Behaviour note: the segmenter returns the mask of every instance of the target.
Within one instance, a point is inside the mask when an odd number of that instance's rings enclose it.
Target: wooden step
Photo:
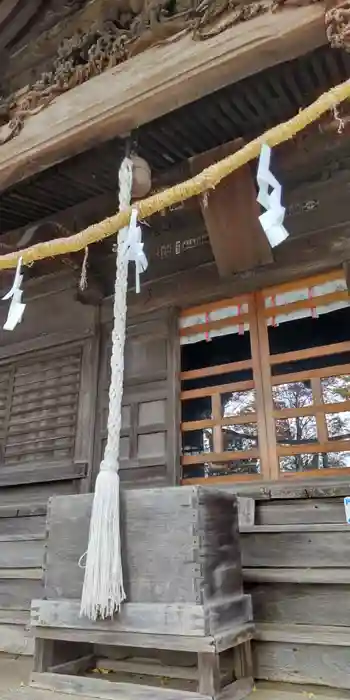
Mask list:
[[[254,638],[259,641],[317,645],[336,646],[350,647],[350,628],[346,627],[339,627],[315,625],[289,624],[278,624],[258,623],[256,627]]]

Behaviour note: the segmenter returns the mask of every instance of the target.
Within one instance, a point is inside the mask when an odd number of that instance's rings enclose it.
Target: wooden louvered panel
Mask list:
[[[81,361],[81,350],[77,349],[74,353],[44,356],[32,360],[18,361],[6,369],[8,379],[6,391],[2,392],[2,383],[0,379],[0,437],[3,447],[2,461],[6,465],[20,463],[43,461],[51,462],[74,458],[74,452],[80,383]],[[4,417],[1,422],[2,410]]]

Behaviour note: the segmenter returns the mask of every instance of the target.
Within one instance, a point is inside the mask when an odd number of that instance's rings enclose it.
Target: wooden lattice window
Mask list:
[[[5,361],[0,367],[0,467],[33,462],[57,462],[73,460],[75,447],[81,374],[82,349],[79,345],[73,348],[27,354],[9,362]]]
[[[261,459],[265,444],[264,418],[257,396],[260,391],[260,375],[257,361],[257,333],[253,297],[244,296],[206,305],[183,312],[180,318],[180,340],[182,347],[181,397],[182,417],[181,429],[182,437],[182,476],[184,484],[202,478],[217,480],[221,478],[261,478]]]
[[[185,347],[193,345],[192,355],[182,353],[182,427],[182,478],[185,483],[211,478],[219,480],[263,478],[272,479],[301,476],[344,474],[350,467],[350,309],[347,285],[342,271],[336,270],[326,274],[265,290],[258,293],[190,309],[182,314],[180,320],[180,342]],[[220,335],[225,342],[225,361],[215,362],[222,349],[217,339]]]
[[[329,273],[295,283],[264,291],[260,296],[259,307],[264,318],[263,324],[266,337],[264,361],[265,373],[265,399],[267,427],[269,434],[269,461],[271,477],[305,476],[314,474],[331,475],[345,472],[350,466],[350,318],[349,297],[346,282],[342,271],[336,270]]]

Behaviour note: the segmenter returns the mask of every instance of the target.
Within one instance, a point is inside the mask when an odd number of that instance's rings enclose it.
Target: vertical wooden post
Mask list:
[[[223,433],[221,425],[215,425],[213,429],[213,452],[220,453],[224,451],[223,442]],[[212,409],[212,416],[215,421],[221,421],[221,394],[215,394],[211,397]]]
[[[264,476],[271,479],[278,479],[280,475],[277,451],[277,445],[275,423],[273,414],[274,409],[271,380],[271,372],[269,342],[266,318],[264,314],[264,297],[262,292],[255,293],[255,304],[257,327],[257,341],[259,350],[258,354],[260,366],[258,372],[261,377],[262,400],[264,405],[263,410],[265,416],[265,420],[267,441],[267,454],[265,458],[267,461],[267,468],[265,469]]]
[[[214,697],[220,692],[220,678],[219,655],[215,653],[208,653],[198,653],[198,663],[199,685],[199,693],[207,696]]]
[[[43,673],[47,671],[49,667],[53,665],[54,661],[54,640],[35,638],[34,662],[33,667],[34,672]]]
[[[267,427],[266,422],[264,395],[264,386],[261,368],[259,340],[258,319],[258,310],[256,307],[256,298],[254,294],[249,301],[249,306],[250,318],[249,322],[250,328],[250,337],[252,361],[253,375],[256,397],[256,410],[257,416],[258,438],[259,451],[261,463],[261,476],[266,479],[270,478],[270,458]]]

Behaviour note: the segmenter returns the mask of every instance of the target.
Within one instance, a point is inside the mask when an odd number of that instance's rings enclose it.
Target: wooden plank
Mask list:
[[[270,477],[272,451],[269,439],[269,428],[267,422],[267,415],[265,405],[265,394],[266,374],[269,368],[262,361],[262,352],[266,353],[266,344],[262,346],[260,337],[261,331],[259,324],[259,312],[257,309],[257,304],[261,303],[255,294],[250,305],[251,313],[250,334],[250,340],[253,368],[253,376],[255,389],[256,405],[256,412],[259,424],[258,432],[259,440],[259,454],[261,462],[261,471],[262,477],[266,479]]]
[[[313,297],[310,299],[304,299],[280,305],[276,304],[265,308],[264,313],[265,318],[269,318],[290,313],[292,313],[301,309],[315,309],[316,306],[324,306],[329,305],[335,302],[342,302],[344,301],[349,302],[349,293],[345,290],[339,290],[331,293]]]
[[[118,632],[110,632],[84,629],[80,630],[73,630],[69,628],[53,628],[36,627],[36,638],[48,640],[56,640],[112,646],[113,645],[126,647],[178,651],[195,652],[215,652],[215,648],[212,637],[178,636],[169,634],[163,635],[138,633]],[[246,634],[246,638],[252,638],[253,634],[253,625],[251,625],[250,631],[250,635]],[[226,641],[226,635],[218,635],[218,641],[222,638]],[[231,641],[222,649],[222,651],[231,646]]]
[[[270,567],[290,568],[292,562],[296,568],[310,567],[321,568],[347,568],[350,554],[350,543],[349,532],[290,532],[280,533],[241,534],[242,559],[243,567]]]
[[[252,423],[256,423],[258,419],[256,413],[249,413],[231,417],[221,418],[220,421],[207,419],[195,421],[190,421],[181,423],[181,430],[185,432],[200,429],[213,427],[219,425],[221,426],[226,425],[230,426],[231,424],[238,425]]]
[[[94,678],[45,673],[33,673],[31,679],[31,686],[35,688],[39,688],[50,691],[66,693],[68,695],[74,695],[85,697],[101,698],[101,700],[194,700],[209,700],[209,697],[197,693],[180,691],[167,688],[158,688],[130,683],[112,683],[108,681]]]
[[[217,633],[215,636],[215,648],[218,653],[231,649],[232,647],[247,643],[253,638],[255,627],[253,623],[247,623],[239,627]]]
[[[334,498],[330,499],[309,499],[278,502],[280,501],[274,501],[266,503],[260,502],[257,508],[256,516],[258,525],[298,524],[317,523],[345,523],[344,504],[343,499]]]
[[[205,310],[209,313],[220,309],[224,309],[231,306],[236,306],[238,307],[244,304],[250,305],[251,301],[251,295],[245,294],[247,295],[239,295],[239,296],[221,299],[217,301],[212,301],[208,300],[205,305]],[[203,305],[192,306],[181,310],[179,314],[180,318],[186,318],[198,315],[203,313]]]
[[[255,522],[255,500],[252,498],[242,497],[238,497],[238,510],[239,526],[240,532],[243,527],[248,527],[254,526]]]
[[[199,653],[198,658],[199,693],[211,697],[216,696],[220,689],[220,676],[219,657],[217,654]]]
[[[1,652],[13,655],[19,655],[32,656],[34,652],[34,640],[31,635],[30,632],[20,625],[0,624],[0,652]]]
[[[68,675],[78,675],[86,671],[90,668],[94,668],[94,654],[90,654],[85,656],[49,667],[48,670],[49,673],[56,673]]]
[[[0,608],[4,609],[21,610],[29,610],[31,606],[31,602],[33,598],[37,598],[44,594],[41,580],[30,580],[23,578],[11,579],[7,577],[4,579],[0,578]],[[44,551],[42,547],[41,556],[43,557]]]
[[[350,589],[348,583],[341,585],[321,583],[317,585],[301,583],[289,583],[265,582],[247,586],[247,591],[252,595],[254,612],[254,619],[257,623],[311,625],[337,626],[339,633],[350,626],[350,611],[347,603]],[[333,605],[336,596],[337,605]]]
[[[43,543],[43,538],[38,538],[32,540],[24,539],[20,541],[3,541],[0,546],[0,567],[12,569],[17,568],[27,569],[28,568],[38,568],[42,566],[44,548]]]
[[[350,584],[350,569],[336,569],[332,568],[326,569],[322,568],[318,569],[302,568],[296,568],[292,569],[288,568],[244,568],[243,573],[245,583],[282,583],[311,584]]]
[[[350,351],[350,341],[343,341],[345,342],[335,343],[328,345],[311,348],[283,353],[278,353],[270,356],[270,365],[280,364],[306,359],[329,356],[335,354],[346,353]]]
[[[318,523],[297,523],[285,524],[263,525],[242,525],[241,533],[275,533],[279,532],[283,533],[294,532],[340,532],[349,532],[349,526],[345,523],[326,523],[320,522]]]
[[[230,382],[230,384],[220,384],[216,386],[209,386],[202,389],[190,389],[186,391],[182,391],[180,395],[181,400],[184,401],[187,399],[197,399],[203,396],[213,396],[216,394],[223,394],[230,391],[245,391],[250,389],[254,389],[254,382],[250,381],[243,381],[241,382]]]
[[[350,410],[350,401],[346,400],[338,403],[315,403],[308,406],[297,408],[290,408],[274,409],[273,414],[274,418],[286,418],[290,417],[314,415],[329,413],[339,413]]]
[[[241,360],[243,361],[232,362],[214,366],[212,367],[205,367],[200,369],[192,370],[181,372],[180,377],[182,381],[198,379],[199,378],[215,376],[242,370],[248,369],[252,367],[252,360]],[[349,344],[349,351],[350,349],[350,342]],[[232,304],[232,300],[230,303]]]
[[[20,625],[23,627],[29,628],[30,622],[30,614],[29,609],[25,610],[0,609],[0,624],[16,625]]]
[[[279,463],[276,451],[276,437],[275,422],[273,416],[273,410],[274,408],[271,387],[271,370],[269,362],[270,350],[269,345],[269,341],[266,322],[263,316],[264,302],[262,293],[256,293],[255,297],[257,346],[255,351],[257,358],[257,372],[260,371],[260,389],[261,393],[260,400],[261,404],[260,413],[265,417],[262,426],[263,440],[264,450],[262,454],[262,462],[263,474],[268,478],[277,480],[279,477]]]
[[[273,386],[282,384],[289,383],[316,378],[323,378],[341,375],[345,375],[349,373],[350,364],[343,364],[341,365],[336,365],[315,369],[306,370],[298,372],[289,373],[289,374],[276,375],[271,378],[271,382]]]
[[[186,337],[212,330],[216,330],[247,323],[249,324],[250,317],[249,313],[243,313],[238,315],[225,317],[225,318],[196,323],[190,326],[181,327],[178,331],[180,337]]]
[[[95,668],[99,670],[108,670],[117,673],[124,673],[151,676],[158,676],[168,678],[172,678],[190,680],[198,680],[198,670],[196,666],[185,667],[185,666],[166,665],[157,661],[156,658],[153,663],[147,659],[143,661],[138,658],[131,660],[129,658],[120,660],[101,657],[96,659]],[[209,655],[213,657],[214,653]]]
[[[45,524],[46,520],[45,516],[31,516],[29,517],[12,517],[6,518],[4,517],[0,519],[0,529],[1,537],[12,534],[25,536],[31,534],[31,535],[36,534],[43,535],[45,531]]]
[[[201,197],[200,202],[202,214],[209,237],[220,276],[224,277],[238,271],[252,269],[257,266],[269,263],[273,260],[271,249],[266,236],[259,222],[259,206],[256,199],[256,189],[249,163],[226,177],[214,190],[209,192],[206,198]],[[195,175],[212,164],[230,155],[243,146],[243,139],[237,139],[194,157],[190,159],[191,172]]]
[[[124,582],[128,595],[128,602],[153,603],[197,602],[197,593],[194,589],[193,580],[198,569],[193,554],[195,543],[193,527],[192,489],[170,489],[155,488],[142,490],[124,490],[121,500],[124,548]],[[55,498],[50,501],[49,516],[50,535],[47,550],[45,591],[48,598],[65,598],[80,599],[84,573],[77,563],[87,547],[92,498],[90,494],[63,498]],[[166,533],[171,531],[173,547],[169,548]]]
[[[343,692],[334,688],[329,688],[325,689],[308,686],[298,686],[294,684],[285,684],[275,683],[257,682],[253,700],[306,700],[308,694],[312,696],[310,700],[349,700],[349,695],[346,690]]]
[[[219,453],[213,452],[204,452],[200,454],[192,455],[186,455],[181,458],[182,465],[201,464],[207,462],[229,462],[245,458],[259,458],[259,451],[253,448],[249,450],[227,451]],[[214,477],[215,480],[218,477]]]
[[[286,625],[259,623],[256,626],[255,639],[259,641],[272,642],[284,642],[310,645],[333,646],[349,647],[350,643],[350,628],[339,629],[339,627],[322,625],[284,624]]]
[[[86,463],[75,464],[71,462],[58,464],[56,463],[51,464],[36,462],[31,462],[27,464],[21,463],[15,470],[13,466],[1,468],[0,475],[0,487],[17,486],[20,484],[27,484],[48,482],[65,481],[84,478],[86,475]]]
[[[282,445],[277,445],[277,454],[281,456],[309,453],[318,453],[341,451],[349,452],[350,442],[346,440],[335,440],[321,443],[323,442],[314,443],[316,442],[309,443],[290,445],[286,446]],[[339,468],[337,473],[341,473],[345,469]],[[328,472],[332,473],[334,469],[329,469]],[[319,473],[320,470],[314,470]],[[294,478],[297,475],[293,474]]]
[[[346,690],[342,691],[334,688],[329,688],[325,691],[321,688],[316,689],[315,686],[299,686],[288,684],[258,682],[249,700],[306,700],[307,694],[311,695],[312,700],[349,700],[349,695]],[[3,691],[2,700],[48,700],[47,691],[31,687],[22,687],[20,688]],[[67,693],[55,693],[54,700],[67,700]],[[191,694],[183,692],[181,700],[191,700]],[[69,700],[80,700],[81,696],[69,694]],[[159,694],[154,696],[155,700],[159,700]],[[228,698],[226,696],[226,700],[233,700],[232,696]],[[225,700],[220,695],[218,700]],[[240,697],[247,697],[246,694]]]
[[[349,651],[347,647],[314,645],[295,643],[263,642],[255,642],[255,675],[257,679],[263,679],[273,681],[281,681],[295,683],[308,683],[317,685],[348,689],[350,688],[349,662]]]
[[[87,629],[91,632],[97,630],[111,632],[123,632],[153,634],[167,634],[191,636],[204,636],[205,632],[203,607],[199,605],[173,604],[159,604],[125,603],[118,615],[112,620],[100,620],[91,625],[91,621],[80,616],[80,601],[66,600],[55,601],[49,600],[33,600],[32,604],[31,621],[33,627],[63,627],[82,630]]]
[[[250,698],[250,691],[255,692],[255,686],[254,682],[252,678],[242,678],[225,687],[217,696],[217,700],[243,700],[249,696]]]
[[[16,138],[2,146],[0,157],[0,188],[3,189],[91,146],[125,133],[174,109],[246,76],[280,62],[289,60],[301,54],[305,45],[310,50],[324,43],[324,19],[321,7],[297,7],[274,15],[264,14],[247,22],[243,32],[240,25],[232,27],[211,39],[194,42],[191,33],[174,42],[160,44],[93,79],[56,99],[49,107],[26,121],[25,128]]]

